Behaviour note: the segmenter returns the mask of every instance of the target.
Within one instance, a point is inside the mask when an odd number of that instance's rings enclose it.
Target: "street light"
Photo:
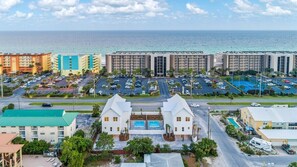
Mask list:
[[[210,107],[208,107],[208,137],[210,140],[210,132],[211,134],[210,129]]]

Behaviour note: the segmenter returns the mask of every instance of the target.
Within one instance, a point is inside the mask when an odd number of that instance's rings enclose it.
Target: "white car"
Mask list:
[[[260,107],[262,105],[258,103],[253,102],[255,103],[251,103],[251,106],[254,107]]]
[[[126,89],[130,89],[132,87],[128,85],[125,86]]]
[[[190,94],[189,90],[186,90],[186,95],[190,95]]]
[[[194,103],[189,106],[193,107],[199,107],[201,105]]]

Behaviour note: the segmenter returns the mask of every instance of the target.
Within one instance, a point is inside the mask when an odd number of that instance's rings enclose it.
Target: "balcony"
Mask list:
[[[37,131],[38,129],[38,128],[34,126],[32,127],[31,128],[32,131]]]
[[[59,132],[60,131],[64,131],[64,127],[63,126],[59,126],[61,127],[58,127]]]

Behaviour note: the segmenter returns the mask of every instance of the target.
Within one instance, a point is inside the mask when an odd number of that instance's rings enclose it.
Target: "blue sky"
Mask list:
[[[188,0],[92,0],[0,0],[0,30],[297,30],[297,0]]]

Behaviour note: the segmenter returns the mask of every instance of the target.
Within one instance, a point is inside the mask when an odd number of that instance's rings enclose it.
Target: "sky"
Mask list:
[[[6,31],[55,30],[297,30],[297,0],[0,0],[0,31]]]

